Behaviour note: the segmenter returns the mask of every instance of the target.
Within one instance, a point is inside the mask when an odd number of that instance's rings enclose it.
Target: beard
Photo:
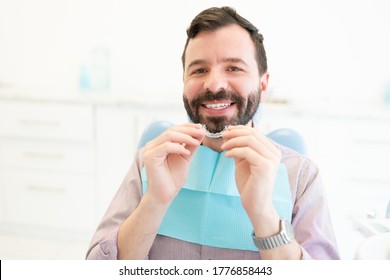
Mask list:
[[[198,123],[206,125],[207,130],[212,133],[217,133],[222,131],[227,125],[246,125],[251,121],[257,110],[260,103],[261,89],[258,90],[249,94],[247,100],[235,92],[222,90],[216,93],[213,93],[209,91],[204,92],[204,93],[192,100],[188,100],[184,94],[183,96],[183,100],[185,108],[190,119],[194,123]],[[212,117],[208,116],[204,116],[199,113],[199,110],[204,102],[209,101],[217,101],[220,100],[230,100],[232,104],[236,105],[237,111],[232,118],[222,116]]]

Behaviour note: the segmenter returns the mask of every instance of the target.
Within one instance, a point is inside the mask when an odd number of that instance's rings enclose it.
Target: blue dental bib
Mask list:
[[[191,163],[188,177],[183,187],[170,206],[159,228],[158,234],[186,241],[203,245],[222,248],[257,251],[259,250],[254,246],[251,236],[253,227],[241,203],[240,196],[236,186],[235,177],[235,168],[234,159],[226,157],[224,152],[218,153],[205,146],[200,146],[197,150]],[[273,192],[273,203],[280,217],[291,222],[292,210],[292,197],[288,177],[287,169],[284,164],[280,164]],[[143,193],[147,192],[147,179],[145,167],[141,172]]]

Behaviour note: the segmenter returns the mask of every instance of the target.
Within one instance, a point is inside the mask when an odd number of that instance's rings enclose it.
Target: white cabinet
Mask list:
[[[97,218],[96,213],[95,165],[94,126],[94,111],[93,106],[84,104],[65,104],[54,102],[41,102],[1,100],[0,105],[0,186],[3,224],[12,227],[40,229],[51,229],[79,232],[91,232],[96,225]]]
[[[143,107],[135,105],[131,102],[115,103],[87,100],[62,101],[53,99],[41,100],[19,100],[0,99],[0,227],[22,229],[24,233],[29,230],[43,232],[48,228],[59,232],[64,231],[90,238],[107,207],[122,181],[133,160],[140,136],[147,124],[155,120],[167,120],[177,124],[188,120],[184,111],[170,106]]]
[[[71,143],[29,139],[27,142],[26,139],[3,139],[0,152],[2,155],[0,162],[1,166],[24,169],[30,169],[54,171],[61,171],[92,174],[94,173],[94,149],[93,145],[86,143]]]
[[[102,217],[113,197],[120,185],[133,160],[138,144],[139,139],[145,128],[151,122],[157,120],[164,120],[179,124],[187,121],[186,115],[181,109],[164,107],[156,108],[145,108],[141,106],[134,106],[130,105],[115,106],[99,105],[96,109],[96,125],[97,165],[98,199],[99,203],[98,216]]]
[[[70,141],[89,142],[93,139],[93,116],[92,107],[87,105],[73,104],[64,104],[49,102],[17,101],[2,100],[0,103],[0,137],[19,137],[33,139],[43,139],[58,140],[62,141],[66,140]]]
[[[14,169],[10,169],[6,171],[5,180],[5,205],[7,210],[5,222],[9,224],[37,227],[64,229],[68,231],[89,231],[95,227],[95,202],[94,195],[95,193],[93,177],[85,174],[51,173],[43,171],[22,171]]]
[[[96,129],[97,144],[96,142],[97,159],[97,181],[98,207],[98,214],[101,219],[109,203],[118,189],[132,161],[135,148],[136,135],[135,133],[137,125],[134,110],[129,108],[98,106],[96,113],[97,124]]]

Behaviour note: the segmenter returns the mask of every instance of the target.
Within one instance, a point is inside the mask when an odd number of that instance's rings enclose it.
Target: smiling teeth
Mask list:
[[[230,106],[232,104],[228,103],[218,103],[214,104],[205,104],[205,107],[211,109],[216,109],[218,110],[226,108]]]

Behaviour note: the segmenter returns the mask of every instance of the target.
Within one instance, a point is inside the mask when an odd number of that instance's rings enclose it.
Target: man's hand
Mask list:
[[[144,161],[148,179],[148,194],[153,195],[155,203],[169,204],[174,198],[183,186],[188,175],[189,167],[194,154],[196,150],[201,143],[204,137],[204,131],[199,124],[189,124],[172,127],[147,144],[144,150]]]
[[[278,222],[276,210],[273,205],[272,197],[274,185],[276,178],[281,158],[281,151],[263,135],[253,128],[245,126],[231,126],[223,135],[225,142],[221,148],[226,151],[226,156],[234,158],[236,167],[235,175],[237,187],[241,197],[242,204],[253,224],[254,228],[262,221],[262,225],[266,221],[274,221]]]

